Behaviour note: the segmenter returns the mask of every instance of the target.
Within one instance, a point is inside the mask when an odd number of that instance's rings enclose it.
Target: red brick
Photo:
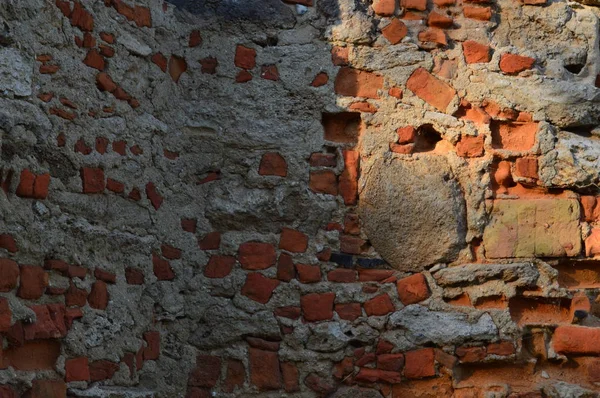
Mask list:
[[[515,164],[515,174],[521,177],[537,179],[538,177],[538,163],[536,158],[517,158]]]
[[[167,260],[163,259],[156,254],[152,254],[153,271],[158,280],[173,280],[175,277],[175,275],[170,265],[170,264]]]
[[[23,325],[23,338],[26,340],[34,340],[56,338],[60,338],[66,336],[67,332],[67,326],[65,321],[66,310],[64,304],[50,304],[46,305],[35,305],[30,307],[36,315],[36,322]]]
[[[24,197],[33,197],[35,179],[36,177],[32,172],[27,169],[21,171],[19,184],[16,191],[17,196]]]
[[[188,42],[188,46],[191,47],[197,47],[201,45],[202,44],[202,40],[201,33],[200,31],[196,29],[191,31],[189,37]]]
[[[443,30],[438,28],[430,27],[418,33],[418,37],[419,41],[426,43],[434,43],[438,46],[445,46],[448,44],[447,41],[446,34]]]
[[[402,378],[401,373],[369,368],[361,368],[355,378],[356,381],[369,383],[382,382],[392,384],[397,384],[401,382]]]
[[[131,267],[127,267],[125,271],[126,282],[129,284],[134,285],[142,285],[144,282],[144,273],[140,270],[136,268]]]
[[[434,11],[429,13],[427,23],[430,26],[438,28],[447,29],[453,27],[453,19]]]
[[[472,40],[468,40],[462,43],[462,46],[466,64],[483,63],[490,62],[491,59],[490,48],[488,45],[482,44]]]
[[[113,273],[103,270],[99,268],[95,268],[94,273],[95,278],[104,281],[104,282],[113,284],[116,283],[116,275]]]
[[[344,320],[353,321],[362,316],[362,311],[360,303],[344,303],[340,304],[335,304],[335,312],[338,313],[339,317]]]
[[[69,1],[67,0],[55,0],[55,4],[59,9],[65,17],[69,18],[71,14],[71,5]]]
[[[101,168],[82,168],[80,173],[82,181],[83,193],[99,193],[103,192],[105,187],[104,172]]]
[[[455,349],[455,353],[459,358],[461,362],[466,363],[475,362],[479,362],[483,360],[486,356],[486,352],[485,347],[459,347]]]
[[[555,331],[552,340],[552,344],[554,351],[560,354],[577,354],[600,355],[600,329],[596,328],[576,326],[572,326],[559,326]]]
[[[408,34],[408,29],[404,23],[396,18],[393,18],[389,24],[382,29],[382,33],[385,38],[393,45],[401,42],[404,37]]]
[[[99,35],[102,40],[109,44],[114,44],[115,42],[115,36],[112,34],[105,32],[100,32],[100,34]]]
[[[494,148],[518,151],[526,151],[531,149],[535,143],[538,127],[538,123],[531,122],[529,123],[505,122],[493,121],[490,127],[492,134],[492,144]]]
[[[74,278],[76,277],[82,279],[86,277],[87,273],[87,269],[83,267],[74,265],[69,265],[67,269],[67,274],[70,278]]]
[[[252,74],[245,70],[241,70],[236,76],[236,82],[241,83],[245,83],[252,80]]]
[[[80,357],[73,359],[69,359],[65,361],[65,373],[66,371],[65,380],[66,382],[77,381],[90,381],[90,375],[88,363],[88,358],[84,357]]]
[[[94,68],[98,70],[103,71],[105,67],[105,61],[103,56],[95,49],[90,49],[92,50],[89,50],[84,60],[83,59],[83,63],[90,67]]]
[[[181,257],[181,250],[172,246],[164,244],[162,245],[161,246],[161,252],[162,256],[166,258],[171,260],[180,259]]]
[[[310,173],[309,187],[313,192],[318,193],[333,195],[337,195],[338,191],[337,184],[337,178],[334,172],[327,170],[322,171],[316,171]]]
[[[335,154],[323,153],[312,153],[309,160],[310,167],[336,167],[337,163],[336,156]]]
[[[377,344],[376,350],[376,354],[380,355],[381,354],[386,354],[391,353],[394,347],[394,345],[388,341],[383,339],[380,339]]]
[[[65,294],[65,303],[68,307],[75,306],[81,307],[86,305],[87,297],[88,294],[86,290],[77,288],[71,281],[69,288]]]
[[[349,48],[345,47],[333,46],[331,50],[331,57],[333,65],[338,66],[343,66],[348,65],[349,61]]]
[[[134,20],[137,26],[140,27],[150,27],[152,26],[151,19],[151,13],[149,8],[136,5],[135,8]]]
[[[314,266],[306,264],[296,264],[296,268],[298,279],[301,283],[316,283],[321,281],[321,274],[320,267],[317,265]]]
[[[177,84],[181,76],[187,69],[187,64],[185,58],[174,55],[171,55],[168,65],[169,73],[172,79]]]
[[[399,353],[400,354],[382,354],[377,356],[377,368],[389,371],[400,372],[404,366],[404,355]]]
[[[436,372],[435,365],[435,356],[434,351],[431,347],[422,349],[411,351],[405,353],[405,365],[404,374],[407,378],[411,379],[435,376]]]
[[[198,355],[196,365],[198,366],[190,372],[188,380],[188,386],[213,388],[216,385],[219,379],[221,371],[221,359],[215,356],[203,355]]]
[[[313,322],[332,319],[333,315],[333,305],[335,297],[335,293],[325,293],[321,294],[317,293],[311,293],[301,297],[301,306],[305,321]]]
[[[112,192],[117,193],[123,193],[125,188],[124,184],[120,182],[110,178],[107,178],[106,183],[106,189],[107,189]]]
[[[66,120],[72,121],[76,118],[76,114],[71,112],[69,112],[63,109],[55,108],[57,107],[53,107],[49,109],[49,114],[54,115],[55,115]]]
[[[398,128],[397,130],[398,140],[398,144],[402,144],[413,143],[415,139],[416,135],[416,129],[412,126],[404,126],[406,127]]]
[[[225,379],[222,386],[222,390],[225,392],[230,393],[243,386],[245,379],[246,374],[243,362],[238,360],[230,359],[227,362],[227,370]]]
[[[344,253],[355,254],[359,254],[363,253],[366,249],[366,241],[358,237],[354,236],[346,235],[340,236],[340,251]]]
[[[0,300],[0,332],[7,332],[11,327],[11,321],[12,313],[7,298],[1,297]]]
[[[256,56],[256,50],[240,45],[236,46],[236,50],[234,62],[235,66],[248,70],[254,68],[256,64],[255,60]]]
[[[419,273],[406,278],[402,279],[397,282],[397,289],[399,297],[403,304],[406,305],[417,303],[422,301],[429,297],[430,294],[425,276]]]
[[[295,277],[295,267],[291,255],[285,253],[281,253],[278,260],[277,265],[277,279],[282,281],[289,282]]]
[[[57,73],[60,68],[58,65],[50,65],[44,64],[46,65],[41,65],[39,68],[39,72],[42,74],[53,74]]]
[[[273,292],[280,283],[278,280],[268,278],[259,273],[248,273],[245,283],[242,287],[241,294],[253,300],[262,304],[266,304],[270,299]]]
[[[274,311],[274,315],[279,317],[283,317],[291,319],[297,319],[301,316],[301,311],[300,307],[292,306],[288,306],[286,307],[280,307],[275,309]]]
[[[483,7],[463,6],[463,13],[465,17],[482,21],[490,21],[492,14],[491,7]]]
[[[274,81],[278,81],[279,79],[279,73],[276,65],[264,65],[262,66],[261,67],[261,75],[260,73],[261,78],[268,80]]]
[[[10,385],[0,385],[0,397],[3,398],[18,398],[18,396],[14,390]]]
[[[329,79],[329,78],[326,72],[319,72],[315,77],[311,83],[312,88],[313,87],[320,87],[328,83]]]
[[[375,14],[382,16],[390,16],[394,14],[396,7],[396,0],[374,0],[372,7]]]
[[[89,364],[90,380],[92,382],[106,380],[111,379],[116,372],[120,367],[118,363],[113,362],[106,360],[97,360]]]
[[[372,98],[379,98],[378,90],[383,89],[383,77],[375,73],[360,70],[347,67],[342,67],[337,74],[334,85],[335,93],[344,96],[350,96]]]
[[[204,58],[199,61],[201,65],[201,72],[207,74],[214,74],[216,73],[216,69],[218,65],[218,61],[216,58],[212,57],[207,57],[205,58]]]
[[[30,394],[31,398],[63,398],[67,396],[67,388],[65,383],[61,380],[42,380],[38,379],[33,381],[32,388]]]
[[[378,316],[385,315],[395,310],[394,306],[390,298],[387,294],[382,294],[371,299],[364,303],[364,308],[367,316]]]
[[[535,59],[530,57],[522,56],[514,54],[506,53],[501,56],[499,65],[502,72],[509,74],[516,74],[525,70],[531,69],[535,62]]]
[[[40,298],[43,294],[48,282],[48,276],[42,267],[30,265],[21,265],[20,270],[20,285],[17,294],[20,298],[32,300]]]
[[[197,220],[195,219],[181,219],[181,227],[184,231],[192,233],[196,233],[197,224]],[[220,243],[220,233],[216,232],[219,236],[219,245]],[[216,233],[214,232],[206,235],[205,237],[209,235]],[[203,250],[207,250],[208,249],[203,249],[202,246],[199,247]],[[218,244],[217,247],[218,249]]]
[[[310,373],[304,380],[304,384],[310,389],[316,393],[320,397],[324,397],[329,396],[336,390],[336,385],[329,380],[319,376],[314,373]]]
[[[231,256],[212,255],[204,270],[204,275],[208,278],[224,278],[230,274],[236,261],[235,257]]]
[[[283,228],[280,237],[279,248],[293,253],[301,253],[305,252],[308,246],[308,236],[303,233],[299,231],[287,228]]]
[[[462,157],[481,157],[484,153],[484,139],[483,135],[474,136],[468,135],[462,135],[460,141],[456,144],[457,154]]]
[[[427,8],[427,0],[400,0],[400,5],[405,8],[421,11],[425,11]]]
[[[420,98],[440,111],[444,112],[450,103],[454,99],[456,92],[451,86],[435,77],[423,68],[418,68],[409,78],[407,82],[407,88]]]
[[[96,281],[92,286],[90,293],[88,297],[88,302],[90,307],[101,310],[105,310],[108,304],[109,299],[109,295],[107,285],[104,281]]]
[[[6,250],[11,253],[15,253],[19,250],[14,239],[11,235],[4,233],[6,234],[0,234],[0,248],[2,248]]]
[[[327,275],[327,280],[331,282],[345,283],[349,283],[356,282],[357,278],[356,271],[348,269],[343,269],[339,268],[341,269],[337,269],[330,271]]]
[[[285,391],[289,393],[299,391],[299,385],[298,381],[299,373],[297,368],[295,364],[291,362],[282,362],[281,365],[282,378]]]
[[[143,337],[147,345],[143,349],[143,360],[158,360],[160,353],[160,333],[157,331],[149,331],[144,333]]]
[[[163,198],[160,194],[156,188],[155,184],[151,182],[150,182],[148,183],[147,183],[145,188],[146,194],[151,203],[155,210],[159,209],[163,202]]]
[[[358,151],[350,150],[343,150],[344,165],[345,167],[339,179],[339,191],[347,206],[356,204],[358,197],[359,160],[359,155]]]
[[[37,97],[42,101],[46,103],[50,102],[53,99],[54,95],[54,94],[50,92],[47,92],[43,93],[39,93]]]
[[[17,285],[17,280],[20,273],[18,265],[15,261],[8,259],[1,258],[0,261],[0,292],[8,292],[14,289]]]
[[[388,92],[389,95],[398,99],[402,99],[403,97],[403,92],[401,88],[397,87],[393,87],[389,89]]]
[[[284,177],[287,175],[287,170],[288,166],[284,158],[280,154],[273,152],[268,152],[263,155],[260,162],[258,174],[263,175],[268,175]]]
[[[275,249],[272,244],[257,242],[247,242],[240,245],[238,252],[238,259],[243,269],[252,270],[259,270],[266,269],[275,264],[276,256]]]
[[[515,353],[515,349],[513,343],[507,341],[503,341],[505,342],[492,343],[487,346],[487,354],[490,355],[507,356],[511,355]]]
[[[388,270],[370,270],[359,270],[359,281],[364,282],[371,281],[380,282],[390,277],[394,274],[394,271]]]
[[[152,54],[151,61],[159,67],[162,71],[162,72],[166,72],[167,70],[167,60],[165,56],[161,53],[157,53],[153,55]]]
[[[201,250],[217,250],[220,246],[221,239],[221,235],[219,231],[215,231],[207,234],[201,239],[199,239],[198,243]],[[194,222],[193,231],[186,231],[189,232],[195,232],[195,226],[196,220],[190,220]],[[182,227],[183,225],[183,219],[182,221]],[[186,230],[185,228],[182,229]]]
[[[250,381],[254,385],[261,391],[276,390],[280,389],[282,385],[282,377],[280,369],[278,355],[274,352],[262,350],[254,348],[248,348],[249,358]]]
[[[83,31],[93,31],[94,26],[94,22],[93,18],[91,14],[85,10],[79,1],[75,1],[73,9],[70,16],[71,18],[71,25],[77,27]]]

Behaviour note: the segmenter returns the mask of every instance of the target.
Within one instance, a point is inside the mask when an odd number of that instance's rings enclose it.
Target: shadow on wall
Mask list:
[[[255,22],[259,22],[267,26],[278,26],[293,25],[295,22],[295,15],[293,10],[281,0],[225,0],[221,1],[207,0],[167,0],[167,2],[196,15],[211,16],[216,16],[228,20],[245,20]],[[339,8],[337,0],[320,0],[316,5],[320,12],[329,18],[336,18],[339,14]],[[313,6],[313,0],[287,0],[287,4],[295,4]]]

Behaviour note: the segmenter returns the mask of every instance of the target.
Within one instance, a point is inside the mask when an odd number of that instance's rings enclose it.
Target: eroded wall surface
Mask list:
[[[600,205],[597,200],[600,164],[599,13],[596,6],[557,0],[173,0],[166,2],[155,0],[6,0],[0,3],[0,325],[2,340],[0,397],[19,397],[385,397],[596,397],[600,381],[600,262]]]

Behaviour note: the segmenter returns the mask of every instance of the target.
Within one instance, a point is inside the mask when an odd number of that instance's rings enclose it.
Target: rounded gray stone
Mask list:
[[[440,156],[430,155],[412,159],[404,159],[397,157],[377,159],[364,173],[362,177],[364,184],[360,192],[359,211],[362,227],[376,251],[393,267],[400,270],[418,272],[438,262],[450,262],[456,259],[460,250],[465,246],[466,224],[466,213],[463,195],[446,159]]]

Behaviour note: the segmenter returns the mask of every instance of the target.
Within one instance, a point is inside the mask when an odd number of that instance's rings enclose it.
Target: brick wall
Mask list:
[[[592,397],[600,388],[600,262],[600,206],[598,202],[598,13],[594,6],[543,0],[250,0],[243,2],[131,0],[24,0],[0,6],[0,204],[0,396],[13,397],[387,397]]]

